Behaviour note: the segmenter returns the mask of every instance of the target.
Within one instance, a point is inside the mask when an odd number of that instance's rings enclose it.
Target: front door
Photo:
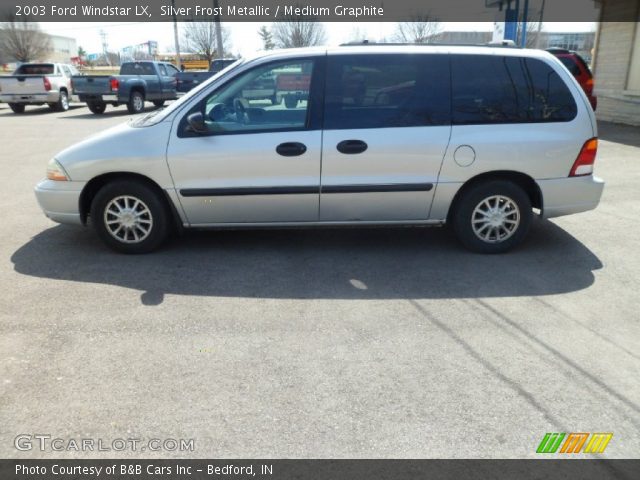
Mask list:
[[[162,89],[162,95],[161,99],[169,99],[174,97],[176,92],[177,82],[176,76],[180,71],[172,65],[168,64],[159,64],[159,69],[161,77]]]
[[[400,54],[396,52],[379,54],[336,54],[328,58],[324,118],[323,154],[320,219],[324,221],[388,221],[427,220],[440,169],[450,136],[450,74],[448,54]]]
[[[322,81],[321,62],[323,57],[273,62],[257,66],[240,74],[209,93],[200,103],[175,121],[180,122],[168,145],[168,162],[181,204],[191,225],[311,222],[318,220],[321,155],[321,134],[319,116]],[[294,105],[283,101],[285,92],[277,92],[278,76],[298,75],[307,79],[303,92],[298,92],[300,100]],[[195,111],[203,114],[205,133],[194,132],[186,118]]]

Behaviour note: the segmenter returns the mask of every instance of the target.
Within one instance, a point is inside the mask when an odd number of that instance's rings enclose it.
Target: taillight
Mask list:
[[[44,86],[45,91],[50,91],[52,87],[50,81],[47,77],[45,77],[43,78]]]
[[[591,94],[593,91],[594,86],[594,82],[593,78],[589,78],[585,83],[585,91],[589,94]]]
[[[571,169],[569,176],[572,177],[590,175],[593,173],[593,166],[595,161],[598,145],[598,138],[593,138],[584,143],[580,152]]]
[[[110,81],[110,87],[111,91],[117,91],[119,88],[119,80],[116,78],[111,78]]]

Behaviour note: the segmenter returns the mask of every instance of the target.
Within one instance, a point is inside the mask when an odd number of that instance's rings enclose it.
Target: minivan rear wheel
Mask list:
[[[533,215],[531,201],[526,192],[519,186],[513,182],[502,180],[492,180],[471,187],[462,193],[455,206],[452,221],[454,230],[461,243],[467,248],[475,252],[493,254],[506,252],[520,244],[527,235]]]
[[[169,232],[169,215],[165,204],[159,195],[150,187],[140,182],[124,180],[106,184],[96,195],[91,206],[90,219],[101,240],[111,248],[122,253],[133,254],[147,253],[156,249],[164,242]]]

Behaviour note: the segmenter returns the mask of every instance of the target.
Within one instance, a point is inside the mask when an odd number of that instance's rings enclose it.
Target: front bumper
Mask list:
[[[51,92],[40,94],[0,94],[0,102],[22,104],[32,104],[55,103],[59,101],[59,91],[49,91]]]
[[[537,182],[541,190],[543,201],[543,210],[542,214],[543,218],[550,218],[582,212],[595,209],[599,203],[604,187],[604,181],[597,177],[590,175],[589,176],[573,177],[545,180],[538,180]]]
[[[36,185],[35,190],[35,194],[38,202],[41,208],[47,217],[56,222],[67,224],[82,225],[82,222],[79,209],[79,199],[86,182],[60,181],[54,181],[45,179]]]

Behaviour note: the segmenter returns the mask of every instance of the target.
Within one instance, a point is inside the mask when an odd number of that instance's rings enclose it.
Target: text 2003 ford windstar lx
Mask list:
[[[474,252],[502,253],[519,244],[526,235],[535,211],[547,218],[590,210],[598,206],[604,183],[592,174],[597,147],[596,119],[583,91],[563,65],[548,52],[512,48],[364,45],[274,52],[233,64],[172,105],[101,133],[67,149],[50,161],[46,178],[36,188],[37,199],[48,217],[61,223],[84,224],[90,221],[106,245],[125,253],[143,253],[158,248],[172,228],[353,225],[452,225],[462,243]]]

